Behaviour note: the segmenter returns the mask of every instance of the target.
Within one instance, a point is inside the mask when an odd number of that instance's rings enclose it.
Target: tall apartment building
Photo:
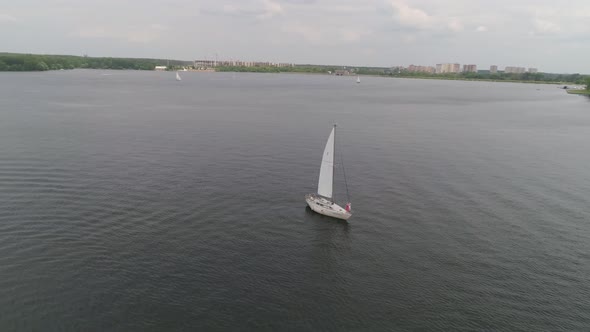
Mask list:
[[[496,65],[491,65],[490,68],[490,73],[492,74],[496,74],[498,70],[498,66]]]
[[[456,63],[455,64],[449,63],[445,63],[441,64],[437,64],[436,67],[436,73],[459,73],[460,71],[460,64]]]
[[[463,68],[463,72],[470,72],[474,73],[477,72],[477,65],[473,64],[469,64],[471,65],[464,65]]]
[[[507,66],[509,67],[505,67],[505,73],[523,73],[527,70],[523,67],[519,67]]]
[[[537,73],[538,71],[538,69],[536,68],[528,68],[528,72],[531,73]]]
[[[422,66],[410,65],[407,70],[410,72],[416,72],[431,73],[435,73],[436,71],[436,69],[434,67],[430,66]]]

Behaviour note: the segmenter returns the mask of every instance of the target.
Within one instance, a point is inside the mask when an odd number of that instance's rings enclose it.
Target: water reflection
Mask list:
[[[350,224],[346,221],[330,217],[324,216],[314,212],[307,206],[305,210],[307,220],[313,222],[312,229],[315,235],[313,243],[314,251],[322,252],[322,256],[327,256],[333,252],[337,252],[336,257],[349,250],[350,250],[351,241],[350,236]],[[323,257],[330,261],[334,258],[332,257]]]
[[[307,206],[305,209],[305,220],[310,223],[310,233],[314,235],[310,239],[310,249],[308,259],[307,269],[305,278],[309,284],[315,285],[319,288],[313,292],[321,292],[324,287],[342,287],[347,284],[348,273],[347,262],[350,259],[352,243],[350,233],[350,226],[348,222],[329,217],[324,216],[314,212]],[[338,291],[339,294],[345,294],[346,290],[344,288]]]

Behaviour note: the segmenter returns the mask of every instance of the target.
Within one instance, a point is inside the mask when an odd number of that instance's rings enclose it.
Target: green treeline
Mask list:
[[[80,68],[105,69],[122,69],[145,70],[153,70],[156,65],[167,65],[168,60],[158,59],[124,58],[97,57],[59,55],[42,55],[24,54],[0,53],[0,71],[39,71],[69,69]],[[170,60],[170,69],[183,66],[188,62],[174,60]]]
[[[396,77],[411,78],[426,78],[456,80],[477,80],[531,82],[541,82],[552,83],[563,82],[579,84],[585,84],[586,76],[578,74],[525,73],[517,74],[499,72],[493,74],[488,72],[468,73],[456,73],[438,74],[411,72],[405,70],[386,68],[364,67],[348,68],[351,75],[370,75]],[[216,67],[216,71],[229,72],[249,72],[272,73],[288,72],[307,73],[334,73],[338,70],[342,70],[341,66],[297,65],[293,67],[277,67],[271,66],[249,67],[232,66]]]
[[[474,73],[470,72],[452,73],[439,74],[421,73],[408,72],[403,70],[401,71],[388,72],[388,76],[399,77],[433,78],[455,80],[479,80],[500,81],[535,82],[555,83],[564,82],[579,84],[584,84],[585,76],[578,74],[564,74],[542,73],[511,73],[497,72],[499,73],[481,72]]]

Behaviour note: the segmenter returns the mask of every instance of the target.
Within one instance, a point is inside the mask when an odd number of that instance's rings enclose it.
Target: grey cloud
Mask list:
[[[7,14],[4,14],[0,13],[0,23],[14,23],[18,21],[18,19],[17,18]]]

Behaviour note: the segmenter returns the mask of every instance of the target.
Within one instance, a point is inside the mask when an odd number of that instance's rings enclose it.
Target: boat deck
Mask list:
[[[336,218],[341,219],[347,220],[352,214],[329,199],[325,197],[315,194],[309,194],[305,196],[306,201],[312,210],[318,213]]]

